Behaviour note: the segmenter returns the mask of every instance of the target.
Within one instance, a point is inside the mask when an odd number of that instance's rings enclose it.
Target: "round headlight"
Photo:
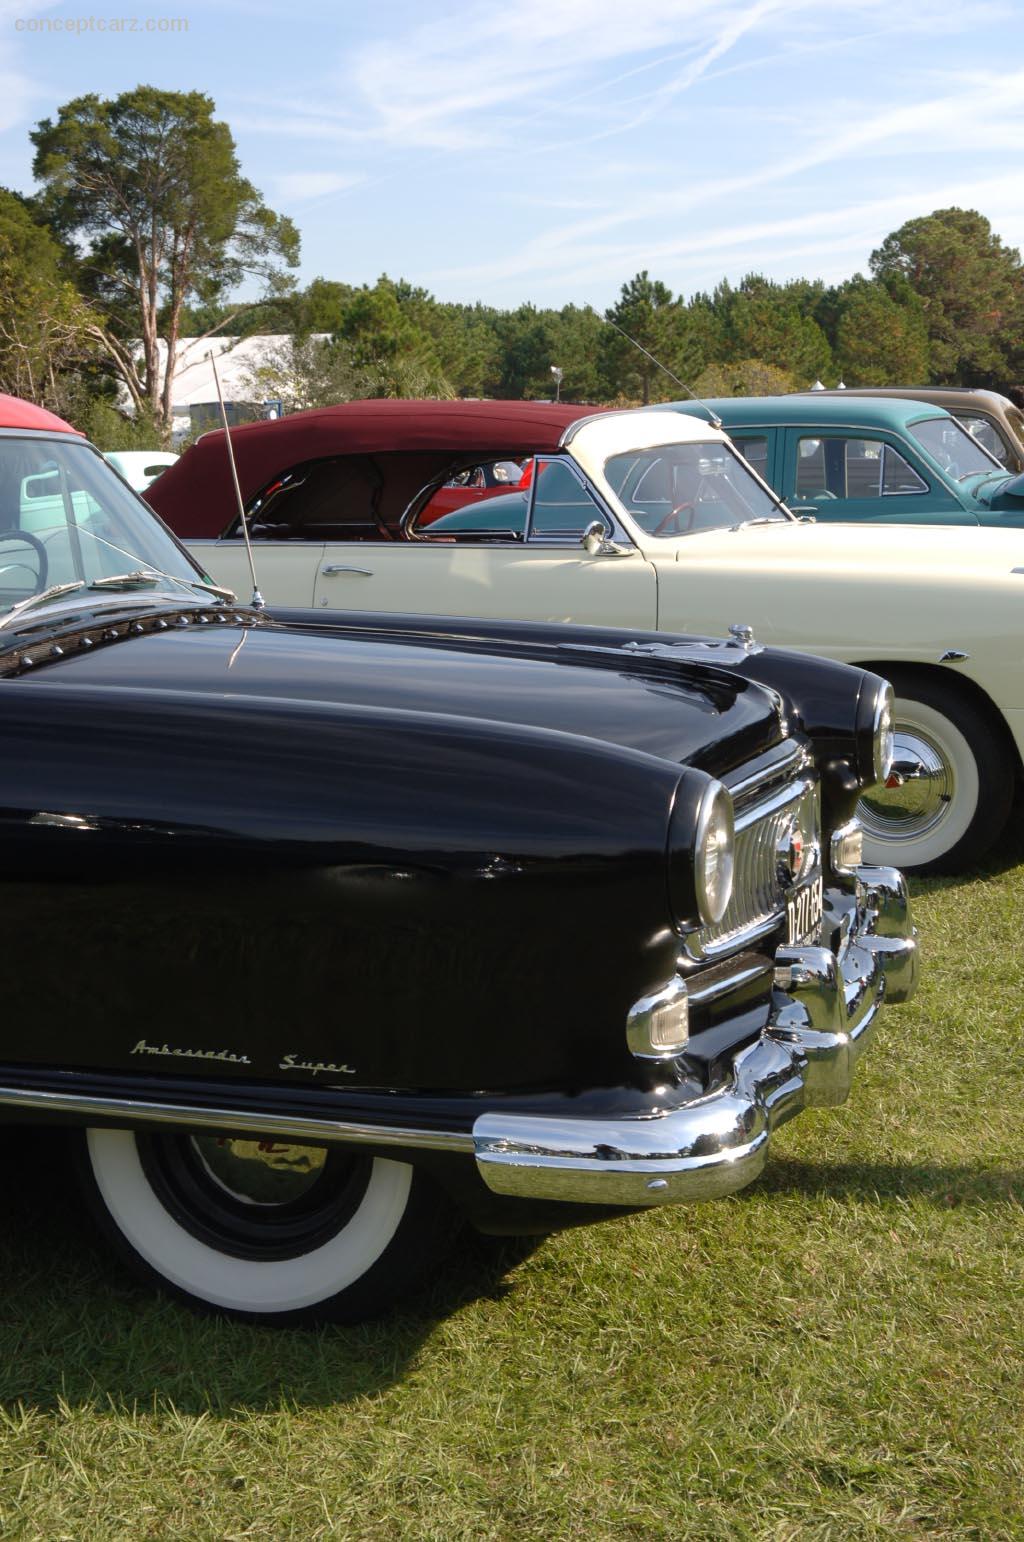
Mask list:
[[[885,681],[884,689],[880,691],[876,703],[873,728],[873,769],[875,782],[884,785],[891,774],[894,756],[894,699],[892,686]]]
[[[701,920],[706,925],[718,924],[724,916],[732,895],[734,868],[734,816],[732,798],[722,782],[712,781],[706,788],[698,809],[694,856],[694,874],[696,898]]]

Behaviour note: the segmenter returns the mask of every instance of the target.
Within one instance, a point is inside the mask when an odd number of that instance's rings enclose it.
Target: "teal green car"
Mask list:
[[[912,400],[879,397],[827,396],[812,392],[795,396],[731,398],[671,403],[672,409],[709,421],[713,412],[744,456],[794,513],[824,521],[864,521],[904,524],[983,525],[1004,528],[1024,525],[1024,474],[1009,473],[957,419],[943,409]]]

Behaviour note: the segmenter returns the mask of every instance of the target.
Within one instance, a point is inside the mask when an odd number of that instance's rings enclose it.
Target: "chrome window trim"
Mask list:
[[[827,439],[848,442],[852,439],[879,446],[881,453],[879,457],[879,491],[855,494],[847,493],[840,498],[837,494],[836,502],[862,502],[880,501],[884,498],[932,496],[934,490],[929,482],[922,474],[921,463],[914,466],[901,446],[912,448],[906,440],[901,439],[896,444],[890,439],[882,436],[890,430],[862,430],[858,433],[836,432],[832,424],[825,430],[818,430],[809,435],[797,439],[797,467],[800,461],[799,445],[810,437],[820,443]],[[889,452],[898,456],[921,484],[920,488],[904,491],[886,492],[883,485],[886,477],[886,459]],[[813,495],[799,494],[794,490],[793,497],[813,497]],[[844,454],[844,467],[848,468],[848,457]]]
[[[596,421],[605,421],[618,416],[623,416],[636,409],[614,409],[610,411],[600,411],[587,413],[574,420],[563,432],[559,441],[559,448],[566,449],[584,426]]]
[[[927,482],[899,449],[886,441],[882,441],[883,448],[879,498],[885,498],[930,495],[930,488]],[[884,485],[887,475],[887,461],[890,454],[897,455],[909,471],[921,485],[917,488],[894,491],[886,491]]]
[[[533,514],[538,478],[536,471],[529,485],[522,539],[490,538],[485,530],[480,532],[480,541],[447,542],[431,541],[428,525],[420,533],[416,527],[416,519],[432,494],[445,484],[425,484],[410,500],[399,521],[400,534],[397,542],[363,542],[358,544],[390,546],[397,544],[431,546],[435,549],[450,550],[452,546],[486,546],[521,552],[528,547],[554,549],[579,550],[579,540],[555,532],[550,535],[536,534],[532,531]],[[636,544],[604,497],[569,456],[556,450],[539,452],[529,458],[537,464],[550,461],[566,466],[596,506],[596,512],[610,527],[607,539],[627,544],[635,550]],[[507,491],[517,491],[514,486]]]
[[[532,531],[537,488],[540,480],[539,467],[544,462],[566,466],[581,488],[595,504],[596,514],[602,518],[608,527],[607,540],[628,542],[631,547],[635,545],[630,535],[624,529],[605,499],[571,457],[553,452],[544,452],[534,457],[535,468],[530,487],[530,495],[522,543],[507,543],[519,546],[565,546],[571,549],[579,548],[579,539],[565,536],[557,532],[550,536]]]

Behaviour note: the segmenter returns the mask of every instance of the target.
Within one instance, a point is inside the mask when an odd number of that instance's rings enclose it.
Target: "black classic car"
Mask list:
[[[256,610],[217,588],[91,446],[55,418],[0,398],[0,688],[4,922],[9,946],[0,1117],[69,1127],[85,1195],[117,1247],[140,1273],[205,1308],[264,1320],[359,1319],[407,1292],[448,1243],[454,1219],[490,1232],[536,1233],[646,1206],[726,1195],[759,1174],[774,1127],[807,1106],[841,1103],[881,1005],[912,993],[917,956],[903,879],[892,869],[862,866],[854,810],[861,789],[886,776],[891,753],[890,688],[869,671],[760,647],[742,626],[727,641],[549,624]]]

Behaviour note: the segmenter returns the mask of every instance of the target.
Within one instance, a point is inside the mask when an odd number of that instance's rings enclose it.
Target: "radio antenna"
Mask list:
[[[264,608],[265,602],[258,586],[251,543],[227,416],[215,355],[211,349],[207,355],[213,372],[224,430],[228,456],[236,499],[240,523],[245,543],[252,584],[252,596],[250,602],[253,608],[259,610]]]
[[[690,387],[636,340],[627,333],[616,323],[606,317],[601,318],[642,353],[653,363],[686,392],[689,397],[694,400],[708,412],[713,427],[722,428],[722,421],[711,406],[697,395]]]

